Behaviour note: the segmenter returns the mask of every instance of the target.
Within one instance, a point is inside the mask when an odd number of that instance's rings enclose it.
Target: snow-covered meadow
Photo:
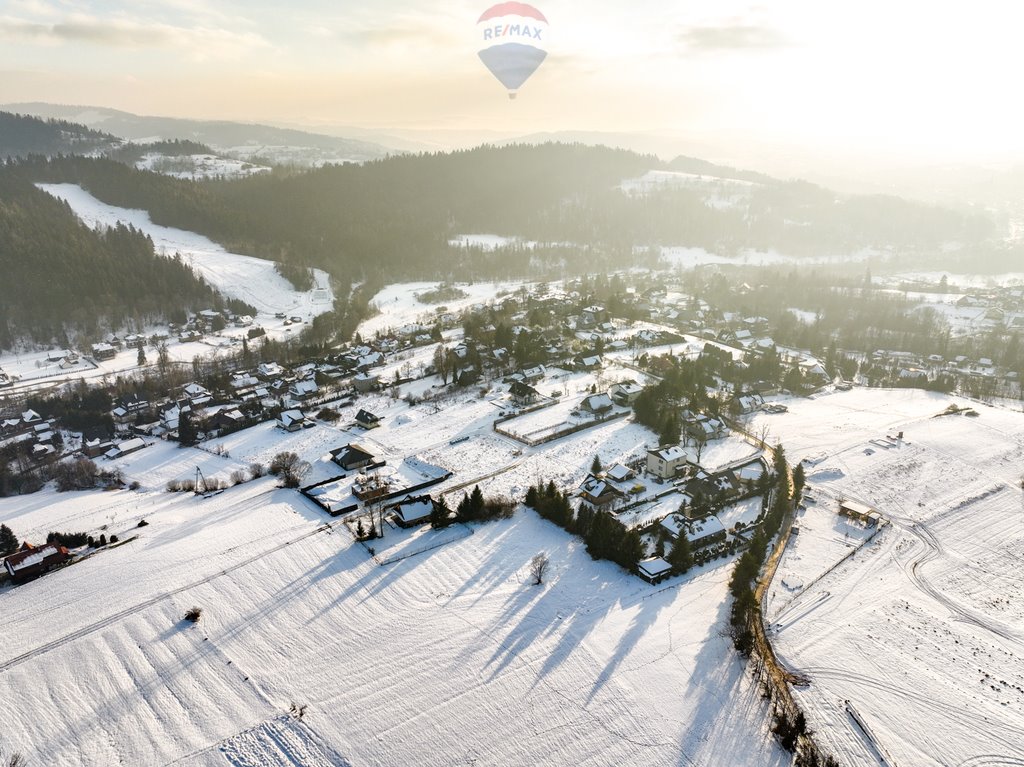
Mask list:
[[[4,738],[32,758],[45,754],[47,765],[301,765],[604,764],[788,765],[766,728],[766,704],[720,631],[726,612],[726,567],[709,568],[656,588],[586,555],[581,543],[524,509],[509,521],[474,527],[472,535],[449,536],[441,547],[383,566],[302,496],[263,478],[207,498],[155,491],[57,494],[0,500],[0,520],[20,530],[99,528],[131,541],[21,587],[0,592],[4,623],[0,668],[0,693],[5,699]],[[525,565],[540,550],[548,551],[553,563],[544,586],[532,586]],[[194,461],[213,458],[193,449],[176,450],[163,474],[185,473]],[[199,624],[186,623],[182,615],[193,605],[204,608]],[[293,704],[306,709],[301,721],[289,713]]]
[[[1018,564],[1024,556],[1024,492],[1024,414],[917,391],[857,390],[790,402],[787,416],[760,416],[794,459],[805,458],[812,498],[796,520],[800,533],[793,538],[768,596],[766,618],[773,625],[772,640],[784,664],[810,682],[797,693],[821,739],[847,764],[952,765],[1018,764],[1024,753],[1024,581]],[[841,499],[860,501],[879,510],[890,522],[877,532],[836,515]],[[941,415],[951,402],[974,408],[979,416]]]

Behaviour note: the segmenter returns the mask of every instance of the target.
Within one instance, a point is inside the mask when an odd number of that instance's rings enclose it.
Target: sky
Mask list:
[[[34,101],[105,106],[143,114],[372,128],[520,133],[572,130],[649,133],[764,146],[804,147],[832,154],[961,160],[1024,154],[1024,102],[1016,82],[1024,68],[1024,45],[1020,45],[1024,4],[1001,0],[963,2],[904,0],[775,0],[758,4],[733,0],[643,0],[639,2],[534,0],[549,21],[547,59],[512,102],[479,60],[476,21],[489,2],[397,0],[352,1],[180,0],[0,0],[0,103]]]

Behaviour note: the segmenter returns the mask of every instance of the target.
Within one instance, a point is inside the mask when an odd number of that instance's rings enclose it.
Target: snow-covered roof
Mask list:
[[[49,557],[63,553],[57,544],[47,544],[41,547],[32,549],[30,551],[20,552],[7,557],[6,562],[12,570],[16,571],[28,568],[42,563]]]
[[[433,505],[429,496],[417,499],[408,499],[394,508],[396,514],[406,523],[413,523],[422,521],[429,518],[433,509]]]
[[[280,423],[285,426],[289,426],[295,423],[305,420],[305,417],[301,410],[294,409],[282,412],[279,418]]]
[[[614,481],[624,481],[630,478],[634,475],[634,472],[629,468],[617,463],[608,469],[605,473],[608,478]]]
[[[610,396],[606,393],[602,393],[589,396],[583,400],[583,406],[593,411],[605,410],[610,409],[614,406]]]
[[[710,516],[699,520],[691,520],[688,525],[687,538],[690,542],[694,542],[726,532],[725,527],[716,516]]]
[[[664,461],[669,462],[687,459],[687,452],[678,445],[674,446],[664,447],[649,451]]]
[[[638,567],[641,573],[653,578],[671,571],[672,567],[667,561],[660,557],[656,557],[640,561]]]
[[[314,394],[318,391],[318,387],[314,379],[306,379],[308,380],[298,381],[291,385],[291,391],[297,395],[303,395]]]

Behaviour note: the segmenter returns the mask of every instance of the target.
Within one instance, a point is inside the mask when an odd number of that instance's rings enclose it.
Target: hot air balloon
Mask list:
[[[548,55],[545,49],[548,26],[548,22],[542,13],[531,5],[519,2],[505,2],[495,5],[483,13],[478,22],[478,35],[483,47],[479,51],[479,58],[509,92],[509,97],[514,100],[517,91],[538,68]]]

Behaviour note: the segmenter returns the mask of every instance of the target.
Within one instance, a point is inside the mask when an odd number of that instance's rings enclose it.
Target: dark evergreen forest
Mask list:
[[[133,229],[122,226],[97,233],[83,225],[67,205],[35,187],[15,166],[0,167],[0,348],[7,348],[19,335],[64,344],[67,328],[93,334],[104,320],[117,327],[132,318],[166,317],[185,308],[200,307],[220,302],[212,289],[180,261],[155,255],[151,239]]]
[[[549,143],[541,146],[484,147],[446,154],[401,155],[359,165],[333,166],[306,172],[282,171],[241,180],[189,182],[138,171],[109,161],[76,157],[36,162],[32,171],[40,180],[78,182],[107,203],[147,209],[158,223],[201,232],[231,249],[300,266],[318,266],[344,278],[362,279],[373,273],[387,278],[488,277],[523,275],[550,251],[581,266],[595,260],[594,269],[631,258],[635,247],[666,245],[701,247],[729,256],[748,248],[773,249],[795,256],[846,254],[864,248],[894,247],[926,251],[948,242],[979,243],[993,234],[993,223],[986,217],[884,196],[843,196],[805,182],[760,181],[751,187],[749,203],[733,207],[710,205],[701,189],[658,189],[645,194],[627,194],[618,189],[621,181],[667,165],[656,158],[621,150]],[[448,245],[453,235],[476,232],[516,236],[548,244],[538,253],[512,248],[498,256]]]
[[[24,157],[31,154],[50,155],[90,152],[109,149],[120,143],[120,139],[108,134],[93,130],[81,125],[60,120],[43,120],[33,117],[0,111],[0,159],[11,157]]]

